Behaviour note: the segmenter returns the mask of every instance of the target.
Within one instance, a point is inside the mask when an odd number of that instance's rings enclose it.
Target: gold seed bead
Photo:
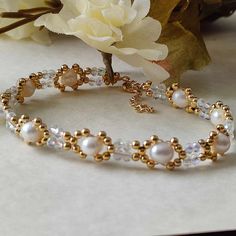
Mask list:
[[[186,96],[187,95],[191,95],[192,93],[192,92],[191,88],[186,88],[185,91]]]
[[[80,147],[79,146],[75,144],[75,145],[72,146],[72,148],[73,152],[78,153],[80,152]]]
[[[217,107],[219,108],[223,106],[223,102],[221,101],[217,101],[216,104]]]
[[[166,166],[167,169],[170,170],[174,170],[175,165],[174,162],[169,162]]]
[[[207,141],[208,145],[212,146],[214,142],[214,140],[215,139],[209,138],[205,141]]]
[[[77,139],[75,137],[71,137],[70,140],[71,145],[72,144],[76,144],[77,143]]]
[[[98,135],[99,137],[104,139],[107,135],[105,131],[100,131]]]
[[[103,140],[105,145],[109,145],[112,144],[112,139],[109,137],[105,137],[107,138],[103,138],[105,139]]]
[[[228,105],[223,105],[222,109],[227,112],[228,111],[230,111],[230,109]]]
[[[64,131],[63,136],[66,141],[69,141],[71,137],[71,136],[70,132],[65,132]]]
[[[23,121],[28,121],[29,120],[29,116],[27,115],[22,115],[21,118]]]
[[[154,142],[154,144],[158,142],[159,139],[157,135],[152,135],[150,139],[152,142],[153,144]]]
[[[216,131],[211,131],[210,133],[210,137],[213,138],[217,137],[217,135],[218,135]]]
[[[77,139],[81,137],[82,136],[82,132],[80,131],[75,131],[74,135]]]
[[[111,156],[112,155],[108,152],[104,152],[106,153],[103,153],[103,160],[109,160]]]
[[[95,154],[94,160],[97,162],[102,162],[103,160],[103,156],[99,154],[97,154],[96,156]]]
[[[144,143],[144,147],[147,148],[149,148],[151,145],[152,144],[150,140],[146,140]]]
[[[206,145],[206,144],[205,140],[201,139],[197,142],[201,145],[199,146],[205,147]]]
[[[134,153],[132,156],[132,160],[135,161],[139,161],[140,159],[140,154],[138,153]]]
[[[173,83],[171,87],[173,88],[171,89],[177,90],[179,87],[178,83]]]
[[[11,117],[10,121],[12,122],[10,123],[17,124],[19,122],[16,116],[12,117]]]
[[[36,126],[38,126],[42,124],[42,120],[39,118],[35,118],[33,121]]]
[[[81,132],[83,136],[89,136],[90,134],[90,130],[86,128],[84,128]]]
[[[178,152],[182,151],[182,146],[179,144],[178,144],[174,146],[175,151]]]
[[[61,68],[63,71],[67,71],[69,69],[68,65],[64,64],[64,66],[63,64]]]
[[[223,125],[222,124],[218,124],[220,125],[216,125],[218,126],[216,127],[218,131],[224,131],[225,129]]]
[[[50,134],[48,130],[46,130],[46,132],[45,130],[43,134],[44,136],[45,137],[49,138],[50,136]]]
[[[114,153],[115,149],[115,147],[112,143],[111,145],[108,145],[107,148],[108,152],[113,153]]]
[[[41,131],[45,131],[47,127],[46,126],[45,124],[40,124],[42,125],[39,125],[38,129]]]
[[[182,150],[179,154],[180,159],[185,159],[186,157],[186,151],[184,150]]]
[[[64,150],[70,150],[71,148],[71,143],[67,142],[64,144]]]
[[[139,149],[140,147],[140,142],[136,140],[132,142],[132,147],[135,149]]]
[[[47,143],[48,139],[48,137],[43,137],[45,138],[42,138],[41,142],[44,144]]]
[[[147,165],[148,168],[153,169],[155,166],[155,161],[151,160],[148,160]]]
[[[205,161],[207,159],[205,155],[203,154],[201,154],[200,153],[199,158],[201,161]]]
[[[80,151],[79,154],[81,159],[86,159],[87,155],[88,154],[86,154],[82,151]]]
[[[174,163],[176,167],[180,167],[182,162],[181,163],[181,159],[176,159],[175,158]]]
[[[149,160],[148,156],[147,155],[143,155],[141,156],[141,160],[143,163],[147,163]]]
[[[173,145],[177,145],[179,141],[178,138],[174,137],[171,139],[172,146]]]

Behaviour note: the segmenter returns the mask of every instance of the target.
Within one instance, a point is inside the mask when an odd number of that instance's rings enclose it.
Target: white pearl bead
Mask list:
[[[216,125],[220,124],[224,124],[225,120],[225,118],[224,111],[221,109],[214,109],[211,113],[211,120],[212,124]]]
[[[222,155],[229,150],[231,144],[230,141],[230,137],[227,136],[221,133],[219,133],[213,145],[213,151],[217,153]]]
[[[42,139],[43,135],[43,133],[35,128],[34,124],[32,123],[34,122],[28,122],[26,123],[22,126],[20,134],[22,138],[23,138],[25,142],[30,143],[35,143],[41,140],[39,139]]]
[[[91,156],[98,154],[102,149],[103,146],[101,141],[96,137],[86,137],[88,138],[84,138],[81,143],[81,148],[84,153]]]
[[[172,96],[172,99],[175,105],[181,108],[185,108],[188,104],[187,98],[185,92],[181,89],[179,89],[175,91]]]
[[[157,162],[163,165],[167,164],[172,159],[174,155],[174,151],[170,144],[171,143],[164,142],[156,144],[152,148],[151,146],[150,153],[150,157]]]
[[[72,87],[76,85],[77,83],[77,75],[74,71],[74,70],[71,69],[69,70],[64,74],[62,76],[60,80],[61,83],[66,86]]]
[[[34,84],[31,80],[28,80],[24,86],[23,85],[22,96],[25,97],[31,97],[34,93],[36,89],[35,85]]]

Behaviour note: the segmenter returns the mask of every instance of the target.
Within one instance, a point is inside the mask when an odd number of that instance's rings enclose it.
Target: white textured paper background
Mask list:
[[[223,230],[236,228],[236,149],[234,144],[226,158],[210,166],[182,171],[150,171],[140,164],[122,163],[103,163],[98,165],[90,161],[81,161],[74,153],[61,152],[57,153],[27,146],[10,133],[4,127],[0,127],[0,236],[68,236],[87,235],[100,236],[113,235],[138,236],[183,233],[216,230]],[[205,137],[212,128],[209,123],[164,105],[157,105],[158,112],[154,114],[137,114],[128,105],[129,95],[116,88],[60,94],[56,91],[38,93],[22,110],[33,116],[39,116],[49,124],[57,124],[71,131],[87,127],[96,132],[104,129],[115,139],[119,137],[129,140],[138,138],[143,140],[156,133],[165,139],[175,136],[179,137],[183,144]],[[102,66],[100,55],[95,51],[77,40],[60,38],[50,47],[41,46],[30,41],[17,42],[6,39],[0,41],[0,90],[7,88],[19,78],[44,69],[55,69],[63,63],[71,64],[77,62],[84,66]],[[184,77],[183,85],[191,87],[197,96],[205,98],[211,102],[221,99],[231,107],[235,115],[236,113],[236,16],[216,22],[206,30],[207,45],[214,62],[203,71],[187,73]],[[146,80],[139,71],[115,59],[114,65],[115,69],[124,72],[141,81]]]

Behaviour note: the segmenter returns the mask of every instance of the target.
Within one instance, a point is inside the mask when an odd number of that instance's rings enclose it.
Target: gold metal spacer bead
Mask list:
[[[94,160],[97,162],[102,162],[103,160],[103,155],[99,154],[98,154],[94,156]]]
[[[132,142],[132,145],[133,149],[139,149],[140,147],[140,142],[136,140]]]
[[[79,155],[81,159],[86,159],[87,155],[88,154],[85,154],[82,150],[81,152],[80,150]]]
[[[115,147],[112,143],[111,145],[109,145],[108,144],[107,149],[109,153],[114,153],[115,149]]]
[[[150,147],[152,143],[150,140],[146,140],[144,143],[144,146],[146,149]]]
[[[77,138],[73,137],[70,138],[70,143],[74,145],[77,144]]]
[[[40,126],[42,124],[42,120],[39,118],[35,118],[33,121],[35,126]]]
[[[150,138],[151,142],[154,144],[156,144],[157,143],[159,139],[157,135],[152,135]]]
[[[166,165],[166,169],[171,170],[169,171],[174,170],[175,166],[174,162],[170,162]]]
[[[69,141],[71,137],[71,136],[70,132],[67,132],[67,131],[63,133],[63,136],[66,141]]]
[[[170,140],[172,145],[177,145],[179,142],[178,138],[174,137]]]
[[[139,161],[140,159],[140,154],[138,153],[134,153],[132,156],[132,160],[135,161]]]
[[[107,152],[103,153],[102,157],[103,155],[103,160],[107,160],[106,161],[110,159],[111,155],[109,152]]]
[[[112,139],[110,137],[106,137],[106,139],[105,137],[103,141],[105,145],[111,145],[112,143]]]
[[[149,161],[149,157],[147,155],[143,155],[141,156],[141,160],[143,163],[147,163]]]
[[[75,131],[74,135],[78,140],[81,136],[82,138],[82,132],[80,131]]]
[[[63,147],[65,151],[66,149],[67,151],[71,149],[71,143],[67,142],[66,142]]]
[[[89,136],[90,134],[90,130],[86,128],[84,128],[81,132],[83,136]]]
[[[80,146],[79,146],[75,144],[76,145],[72,145],[72,148],[73,152],[78,153],[80,152]]]
[[[148,160],[147,165],[147,167],[151,169],[155,168],[155,161],[152,160]]]
[[[106,138],[107,135],[105,131],[100,131],[98,135],[99,137],[103,139]]]

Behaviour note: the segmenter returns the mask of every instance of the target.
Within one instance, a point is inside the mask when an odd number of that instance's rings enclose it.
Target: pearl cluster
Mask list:
[[[74,64],[70,69],[66,64],[56,71],[50,70],[31,74],[28,78],[23,78],[18,80],[16,85],[5,91],[1,96],[0,119],[0,123],[6,123],[6,127],[23,139],[26,143],[33,144],[40,146],[48,146],[48,148],[70,150],[79,155],[80,158],[84,159],[88,157],[92,157],[98,162],[107,161],[111,159],[129,161],[140,161],[145,164],[150,168],[160,165],[165,167],[171,170],[182,165],[189,166],[193,166],[197,165],[202,161],[209,160],[216,161],[219,155],[223,155],[229,150],[234,134],[234,124],[232,115],[229,108],[221,102],[217,102],[212,105],[201,98],[198,98],[193,95],[191,89],[183,89],[177,84],[173,84],[167,89],[163,83],[153,86],[151,80],[141,84],[132,80],[127,76],[121,77],[119,73],[115,73],[115,82],[121,81],[123,89],[127,92],[135,93],[130,102],[138,112],[153,112],[154,109],[145,104],[141,104],[140,100],[143,92],[148,96],[160,100],[168,100],[174,107],[186,110],[189,113],[195,114],[210,121],[216,128],[214,131],[210,132],[209,137],[193,143],[188,143],[184,148],[175,137],[169,140],[165,141],[154,135],[142,143],[136,140],[132,142],[120,140],[114,141],[102,130],[96,135],[91,134],[89,129],[78,130],[73,133],[64,130],[56,125],[48,127],[44,124],[40,118],[31,118],[26,115],[18,116],[11,107],[13,107],[24,102],[25,98],[31,97],[37,89],[42,89],[54,87],[63,92],[67,87],[76,90],[84,84],[99,87],[104,84],[109,86],[109,81],[106,72],[104,68],[90,68],[82,69],[78,64]]]

